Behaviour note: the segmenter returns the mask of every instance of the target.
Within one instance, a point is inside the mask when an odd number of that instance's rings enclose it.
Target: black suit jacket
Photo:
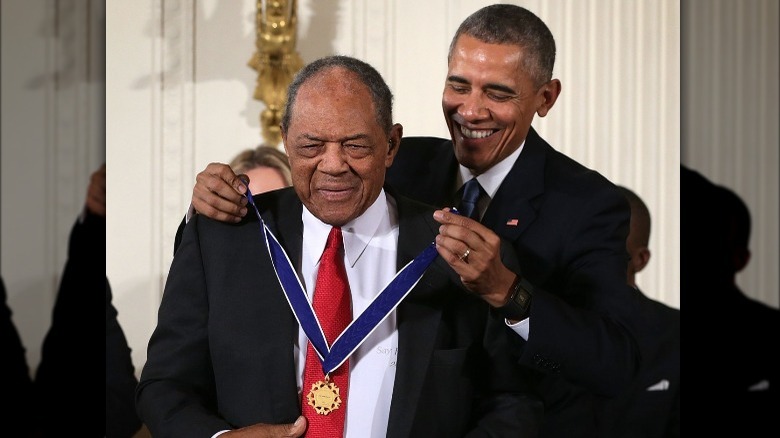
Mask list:
[[[0,422],[8,427],[3,430],[10,435],[23,437],[28,432],[33,421],[35,410],[33,395],[33,385],[26,359],[26,351],[12,318],[13,313],[6,301],[6,291],[2,277],[0,277],[0,353],[2,357],[0,368],[2,375],[2,388],[0,392],[0,399],[3,403],[4,408],[0,416]]]
[[[44,430],[44,436],[61,436],[63,430],[78,430],[88,435],[112,438],[129,438],[141,428],[141,422],[135,413],[133,395],[137,381],[128,344],[117,318],[117,313],[111,302],[112,298],[109,283],[105,273],[106,218],[88,213],[83,220],[75,221],[68,240],[68,257],[62,273],[50,325],[43,342],[40,362],[35,375],[39,420],[37,424]],[[103,345],[99,329],[98,296],[101,289],[105,290],[105,306],[106,312],[105,367],[99,346]],[[105,404],[100,404],[100,382],[105,382]],[[84,401],[77,403],[73,402],[73,394],[80,394]],[[105,409],[105,424],[101,426],[98,418]]]
[[[681,195],[681,233],[685,238],[681,243],[681,281],[684,292],[680,298],[687,315],[695,315],[695,323],[686,327],[686,342],[697,350],[698,354],[686,354],[686,370],[708,370],[709,372],[691,372],[686,379],[686,389],[697,396],[696,424],[703,424],[714,419],[723,430],[738,430],[741,436],[777,436],[780,429],[777,419],[780,412],[780,356],[778,352],[778,334],[780,330],[780,310],[748,297],[735,284],[737,273],[728,231],[734,214],[734,203],[722,186],[717,185],[695,170],[681,166],[680,173]]]
[[[641,306],[637,291],[626,284],[627,255],[625,248],[630,216],[629,206],[615,186],[601,175],[555,150],[531,128],[522,152],[491,201],[481,222],[512,244],[520,261],[522,273],[535,287],[530,316],[530,335],[527,342],[515,335],[519,363],[529,372],[545,402],[546,415],[541,437],[591,437],[595,435],[595,396],[616,396],[635,377],[641,357],[634,335],[636,321],[634,317]],[[456,204],[452,197],[458,165],[451,140],[429,137],[405,137],[387,176],[387,182],[401,193],[423,202],[442,207]]]
[[[605,399],[599,409],[599,438],[675,438],[680,436],[680,311],[642,295],[647,304],[643,306],[646,323],[637,338],[643,353],[642,364],[638,377],[632,382],[629,388],[617,397]]]
[[[260,423],[289,423],[301,413],[292,350],[299,328],[276,278],[255,214],[249,214],[240,224],[227,224],[196,215],[186,226],[170,270],[159,311],[158,324],[150,340],[147,359],[136,395],[139,413],[155,437],[210,436],[217,431]],[[500,436],[535,432],[542,404],[529,399],[501,340],[501,334],[487,334],[496,321],[490,319],[487,303],[462,289],[458,278],[439,257],[397,309],[399,348],[387,437],[423,437]],[[286,251],[296,269],[300,267],[302,243],[302,205],[291,187],[254,196],[264,220]],[[432,208],[396,196],[399,219],[398,265],[399,270],[434,240],[439,225],[432,218]]]

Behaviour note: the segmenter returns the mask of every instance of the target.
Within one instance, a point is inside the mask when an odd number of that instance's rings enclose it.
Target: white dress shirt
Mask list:
[[[398,342],[396,311],[394,309],[374,330],[349,358],[350,374],[345,425],[345,438],[380,438],[386,436],[397,360]],[[352,302],[353,320],[361,314],[397,273],[396,267],[398,236],[397,209],[393,200],[382,190],[376,201],[359,217],[343,226],[342,230],[345,252],[345,266],[350,287]],[[301,281],[311,302],[320,260],[331,226],[322,222],[310,213],[304,206],[302,217],[303,224],[302,273]],[[306,355],[307,336],[301,328],[294,349],[294,355],[299,396],[301,392]],[[225,434],[226,430],[215,434],[212,438]]]
[[[387,428],[396,367],[398,340],[395,310],[366,338],[349,359],[350,377],[346,413],[345,437],[354,438],[385,437]],[[396,273],[398,226],[396,206],[383,190],[377,199],[364,214],[341,227],[345,251],[345,265],[350,286],[354,321],[394,277]],[[302,216],[303,222],[302,279],[310,302],[311,301],[320,260],[331,226],[320,221],[304,207]],[[298,342],[295,348],[295,353],[299,392],[302,384],[306,352],[307,339],[303,330],[299,330]]]

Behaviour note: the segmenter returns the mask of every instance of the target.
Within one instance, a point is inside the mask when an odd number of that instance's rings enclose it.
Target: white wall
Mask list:
[[[239,150],[260,142],[258,115],[264,106],[252,98],[256,72],[246,65],[254,50],[254,1],[205,1],[150,0],[143,2],[109,2],[107,6],[107,119],[108,199],[107,273],[113,285],[120,321],[127,333],[137,365],[145,361],[145,345],[155,325],[156,313],[171,258],[174,234],[188,204],[196,173],[212,161],[227,161]],[[679,307],[679,97],[679,7],[677,1],[589,1],[519,1],[546,20],[557,39],[559,49],[555,75],[563,82],[563,93],[551,113],[535,125],[553,146],[620,183],[633,188],[645,199],[655,218],[651,242],[654,258],[638,280],[648,294]],[[332,53],[353,55],[373,63],[389,82],[396,96],[396,120],[405,125],[405,135],[448,136],[439,103],[446,69],[446,52],[451,36],[462,19],[490,1],[424,1],[312,0],[299,2],[298,48],[305,62]]]
[[[0,66],[1,126],[0,151],[0,203],[2,207],[0,272],[4,278],[14,322],[26,347],[27,359],[33,373],[39,361],[41,344],[49,325],[60,276],[64,267],[70,230],[84,204],[90,175],[105,160],[104,125],[105,78],[104,73],[104,3],[99,1],[5,0],[0,3]],[[101,307],[98,296],[94,307]],[[92,319],[100,319],[98,312]]]

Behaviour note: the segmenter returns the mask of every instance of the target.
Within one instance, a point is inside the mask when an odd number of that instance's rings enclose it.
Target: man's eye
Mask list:
[[[450,85],[451,88],[455,93],[462,94],[468,93],[469,89],[468,87],[457,85]]]
[[[319,152],[320,146],[319,144],[303,144],[305,145],[300,145],[296,147],[296,149],[300,155],[304,156],[309,157],[315,156]]]
[[[344,148],[350,156],[355,157],[361,157],[369,155],[372,149],[368,146],[360,144],[347,143],[343,145]]]
[[[491,93],[489,93],[488,96],[491,100],[498,102],[503,102],[511,99],[513,97],[510,95]]]

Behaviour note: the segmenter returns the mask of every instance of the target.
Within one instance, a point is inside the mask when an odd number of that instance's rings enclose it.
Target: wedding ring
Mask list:
[[[470,253],[470,249],[467,249],[459,258],[460,260],[466,262],[467,264],[467,259]]]

